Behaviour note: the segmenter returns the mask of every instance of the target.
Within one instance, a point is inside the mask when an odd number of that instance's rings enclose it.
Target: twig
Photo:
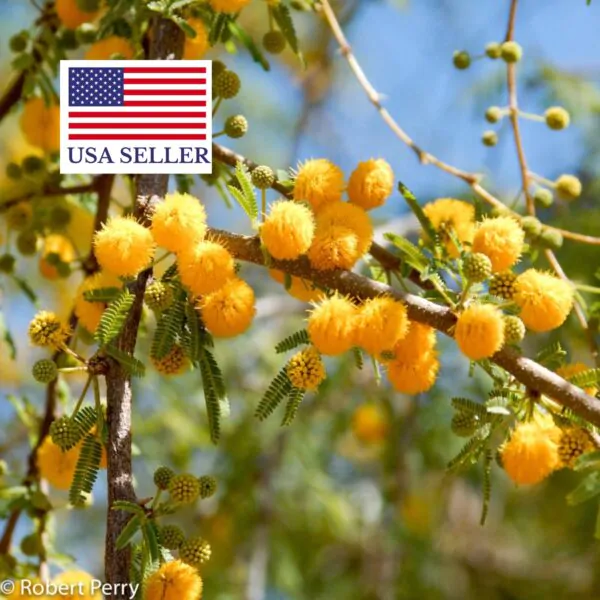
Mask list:
[[[74,195],[97,191],[97,185],[96,181],[99,176],[91,182],[87,184],[76,185],[64,188],[52,186],[47,187],[24,194],[1,203],[0,204],[0,213],[7,211],[11,207],[23,202],[29,201],[40,196],[62,196],[72,194]]]

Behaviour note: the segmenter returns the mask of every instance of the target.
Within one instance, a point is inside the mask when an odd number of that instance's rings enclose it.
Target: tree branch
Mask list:
[[[295,261],[282,261],[272,260],[268,266],[311,281],[320,286],[338,290],[342,293],[361,299],[366,299],[381,295],[392,296],[406,305],[410,319],[430,326],[452,338],[456,317],[449,308],[443,307],[418,296],[403,292],[349,271],[332,270],[328,271],[318,271],[313,269],[307,259],[304,257]],[[518,381],[529,389],[537,391],[549,397],[595,425],[600,426],[600,402],[583,391],[534,361],[520,355],[514,348],[504,348],[490,359],[513,375]],[[238,259],[267,267],[258,236],[244,236],[221,230],[210,229],[209,236],[220,241]]]
[[[16,205],[22,202],[29,201],[39,196],[62,196],[72,194],[79,194],[97,191],[97,179],[104,176],[98,176],[91,182],[87,184],[75,185],[65,188],[53,186],[46,186],[41,189],[29,192],[1,203],[0,206],[0,213],[4,212]]]
[[[131,421],[132,393],[131,378],[116,361],[111,360],[109,370],[106,376],[108,436],[107,452],[108,508],[105,547],[105,581],[114,585],[128,583],[131,557],[129,548],[117,551],[116,540],[131,516],[124,512],[112,510],[112,504],[118,500],[135,501],[135,492],[133,486],[131,448]],[[181,29],[172,21],[160,18],[152,24],[153,34],[148,59],[180,58],[183,51],[184,35]],[[135,348],[142,309],[144,291],[151,272],[150,268],[139,275],[131,288],[135,300],[117,342],[120,349],[132,355]],[[143,224],[148,225],[151,205],[159,197],[164,196],[167,190],[169,175],[140,175],[137,184],[137,198],[133,215]],[[112,595],[115,600],[129,600],[126,591]]]

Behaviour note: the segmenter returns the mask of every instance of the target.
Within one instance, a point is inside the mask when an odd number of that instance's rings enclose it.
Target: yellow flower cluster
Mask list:
[[[162,564],[158,569],[147,578],[144,587],[144,600],[198,600],[202,597],[203,583],[201,578],[196,568],[186,564],[180,560],[173,560]]]
[[[313,215],[310,209],[304,205],[293,201],[278,201],[271,206],[270,212],[260,230],[261,239],[266,248],[275,259],[282,260],[292,260],[307,252],[311,245],[315,231],[315,227]]]
[[[289,378],[292,384],[297,388],[302,390],[313,391],[317,389],[321,382],[325,379],[326,375],[325,367],[317,349],[311,346],[294,355],[288,362],[286,369]]]
[[[290,276],[290,282],[289,287],[285,289],[291,296],[303,302],[315,302],[323,298],[325,294],[322,290],[315,288],[311,282],[295,276]],[[281,284],[285,284],[286,279],[284,273],[275,269],[270,269],[269,272],[270,276],[276,281]]]
[[[70,334],[70,328],[60,320],[54,313],[47,311],[39,311],[30,322],[28,332],[31,343],[36,346],[54,349],[60,348],[65,344]]]
[[[75,29],[81,24],[94,21],[99,14],[99,11],[93,11],[91,12],[82,10],[78,1],[76,0],[56,0],[54,7],[59,19],[64,26],[69,29]]]
[[[361,442],[365,444],[374,444],[385,439],[389,431],[389,423],[384,413],[378,405],[371,403],[366,403],[357,407],[353,414],[351,426],[354,436]]]
[[[478,360],[490,357],[502,348],[504,341],[504,322],[502,312],[492,304],[471,304],[458,317],[454,334],[455,339],[461,351],[472,360]]]
[[[514,266],[520,258],[523,250],[524,242],[524,232],[517,221],[511,217],[505,216],[501,216],[493,218],[485,219],[477,225],[473,239],[472,252],[485,254],[491,260],[493,273],[504,271]]]
[[[151,361],[155,369],[160,373],[167,376],[175,375],[183,373],[188,368],[188,361],[183,348],[179,345],[175,344],[165,356],[161,358],[151,357]]]
[[[472,204],[459,200],[450,198],[441,198],[423,206],[423,210],[438,234],[450,257],[457,258],[460,253],[449,232],[452,232],[461,245],[468,246],[472,244],[475,233],[475,210]]]

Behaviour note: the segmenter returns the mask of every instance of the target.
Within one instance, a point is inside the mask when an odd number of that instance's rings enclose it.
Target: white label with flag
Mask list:
[[[135,174],[156,173],[191,174],[212,173],[212,108],[211,61],[170,61],[105,60],[101,61],[63,60],[60,64],[61,113],[60,120],[61,145],[60,172],[66,174],[111,173]]]

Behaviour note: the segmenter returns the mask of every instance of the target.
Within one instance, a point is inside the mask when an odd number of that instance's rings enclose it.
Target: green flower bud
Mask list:
[[[70,264],[60,261],[56,266],[59,277],[65,279],[69,277],[71,275],[72,271]]]
[[[516,291],[515,286],[517,276],[511,271],[506,271],[495,274],[492,278],[489,285],[489,293],[497,297],[509,300],[512,299]]]
[[[217,482],[216,478],[208,475],[203,476],[198,478],[200,486],[200,496],[203,500],[212,496],[213,496],[217,489]]]
[[[515,63],[519,61],[522,57],[522,47],[517,42],[513,41],[506,41],[501,46],[501,56],[503,60],[507,63]]]
[[[70,223],[72,216],[71,212],[65,207],[61,206],[55,206],[51,211],[49,217],[49,224],[52,229],[61,229],[65,227]]]
[[[545,208],[551,206],[553,202],[553,194],[549,189],[545,188],[538,188],[534,194],[534,201],[540,206]]]
[[[507,315],[503,317],[504,325],[504,329],[505,343],[510,344],[515,344],[519,343],[524,339],[526,332],[525,326],[522,320],[516,316]]]
[[[11,274],[14,272],[14,268],[16,260],[14,256],[10,254],[5,254],[0,256],[0,273]]]
[[[489,278],[492,272],[492,263],[488,256],[482,253],[473,253],[466,256],[463,262],[463,273],[468,280],[475,283],[482,282]]]
[[[33,174],[38,173],[45,169],[45,163],[43,159],[35,155],[31,155],[24,158],[22,162],[22,167],[24,172],[28,174]]]
[[[548,127],[553,130],[560,130],[564,129],[568,127],[570,122],[570,116],[567,110],[561,107],[551,107],[546,110],[545,115],[545,120]]]
[[[453,63],[456,68],[462,70],[469,68],[471,62],[471,58],[469,53],[465,51],[455,51],[453,55]]]
[[[161,528],[159,532],[159,538],[162,546],[170,550],[178,550],[185,540],[185,535],[181,528],[175,525],[166,525]]]
[[[234,115],[227,118],[224,128],[226,135],[231,138],[235,139],[243,137],[248,131],[248,122],[246,118],[242,115]]]
[[[38,556],[43,548],[39,535],[36,533],[32,533],[22,538],[20,545],[21,552],[26,556]]]
[[[266,51],[271,54],[279,54],[285,49],[286,45],[286,41],[285,37],[282,32],[277,30],[273,30],[266,33],[263,37],[262,44]]]
[[[485,116],[486,120],[490,123],[495,123],[499,121],[502,117],[502,109],[497,106],[490,106],[486,111]]]
[[[226,64],[219,60],[213,60],[212,63],[212,73],[213,81],[223,72],[227,70]]]
[[[42,359],[34,363],[32,370],[33,377],[37,381],[44,384],[50,383],[56,379],[58,375],[58,369],[56,363],[49,359]]]
[[[76,35],[78,40],[80,44],[84,45],[91,44],[95,42],[98,34],[98,30],[97,26],[92,23],[84,23],[76,29]]]
[[[219,74],[214,80],[214,94],[216,97],[220,97],[224,99],[230,99],[234,97],[239,93],[241,86],[241,82],[239,76],[233,71],[226,70]]]
[[[482,143],[488,147],[492,147],[496,145],[498,141],[498,137],[495,131],[490,130],[486,130],[482,135]]]
[[[540,235],[542,228],[542,223],[536,218],[532,216],[526,216],[521,219],[520,224],[525,233],[532,237],[536,237]]]
[[[74,447],[78,442],[78,433],[74,424],[70,417],[66,416],[57,419],[51,424],[49,433],[53,442],[64,451],[66,451]]]
[[[200,485],[197,478],[190,474],[183,474],[181,475],[176,475],[171,478],[168,489],[172,499],[177,503],[186,504],[194,502],[198,497],[200,493]]]
[[[184,541],[179,550],[179,558],[185,563],[195,567],[198,567],[209,560],[211,555],[211,548],[209,543],[200,537],[195,537]]]
[[[492,59],[497,59],[501,57],[501,44],[496,42],[492,42],[487,44],[485,48],[485,52],[488,57]]]
[[[554,229],[544,227],[541,233],[538,242],[543,246],[550,249],[557,250],[562,247],[563,243],[563,238],[562,234],[558,231]]]
[[[253,184],[259,189],[267,189],[274,183],[275,179],[275,175],[273,171],[270,167],[266,166],[258,166],[252,170],[251,175],[251,179]]]
[[[76,50],[79,46],[79,40],[75,31],[70,29],[64,29],[60,34],[58,38],[58,42],[61,48],[65,50]]]
[[[579,179],[573,175],[563,174],[555,182],[557,194],[563,199],[568,200],[573,200],[579,197],[582,191],[582,185]]]
[[[29,37],[27,31],[23,31],[14,35],[9,39],[9,46],[12,52],[18,53],[23,52],[27,48],[28,42]]]
[[[5,172],[8,178],[13,180],[17,180],[21,179],[22,175],[22,169],[17,163],[11,162],[7,164]]]
[[[149,308],[154,311],[160,313],[167,309],[172,305],[174,298],[173,289],[171,285],[163,283],[162,281],[153,281],[147,288],[145,292],[144,300]]]
[[[163,490],[169,489],[168,488],[171,480],[175,475],[173,471],[169,468],[164,466],[160,466],[154,473],[153,480],[158,489]]]

